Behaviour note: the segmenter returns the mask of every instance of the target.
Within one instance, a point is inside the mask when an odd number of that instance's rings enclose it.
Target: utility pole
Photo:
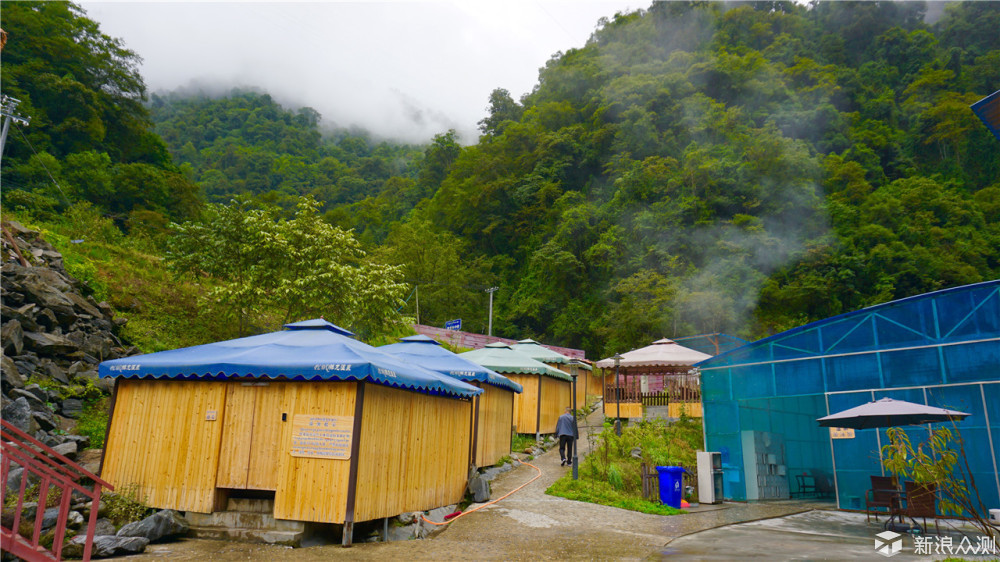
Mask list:
[[[493,300],[493,293],[498,290],[498,287],[492,287],[486,290],[489,294],[489,315],[488,332],[488,336],[492,336],[492,322]]]
[[[25,117],[15,112],[20,100],[4,95],[0,99],[0,114],[5,118],[0,135],[0,159],[5,149],[5,143],[12,120],[27,126],[30,121],[30,117]]]
[[[419,307],[419,285],[415,285],[416,312],[416,324],[420,324]]]

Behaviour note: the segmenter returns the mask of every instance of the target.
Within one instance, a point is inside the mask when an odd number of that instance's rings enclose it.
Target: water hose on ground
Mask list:
[[[533,478],[504,495],[496,499],[483,504],[471,510],[463,512],[449,520],[439,523],[431,521],[421,514],[421,519],[424,521],[433,525],[442,526],[450,523],[465,515],[472,513],[492,504],[496,503],[506,498],[538,479],[542,474],[539,468],[525,461],[519,461],[523,464],[535,469],[537,473]]]

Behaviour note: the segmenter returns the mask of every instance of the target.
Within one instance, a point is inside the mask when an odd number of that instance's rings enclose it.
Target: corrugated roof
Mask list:
[[[408,363],[348,336],[350,332],[323,320],[311,320],[287,325],[286,330],[197,346],[106,361],[99,364],[99,376],[104,377],[226,380],[232,378],[260,378],[317,381],[363,381],[430,394],[466,398],[480,394],[483,390],[454,378]]]
[[[515,350],[509,345],[501,343],[492,343],[482,348],[460,354],[458,355],[500,373],[527,374],[533,374],[549,376],[557,379],[571,381],[571,376]]]
[[[1000,89],[992,94],[982,99],[971,105],[971,109],[981,120],[998,140],[1000,140]]]
[[[522,393],[521,385],[488,368],[460,356],[442,347],[435,339],[422,335],[401,338],[401,343],[392,344],[381,346],[377,349],[428,369],[468,382],[475,381],[510,390],[517,393]]]

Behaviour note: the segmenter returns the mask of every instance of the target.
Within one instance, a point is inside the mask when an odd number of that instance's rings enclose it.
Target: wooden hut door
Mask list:
[[[280,446],[281,409],[284,387],[283,383],[255,382],[236,382],[228,384],[219,464],[216,486],[222,488],[276,490],[278,477],[278,450]]]

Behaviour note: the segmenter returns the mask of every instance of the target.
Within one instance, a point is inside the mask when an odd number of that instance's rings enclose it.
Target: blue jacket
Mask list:
[[[578,438],[578,428],[576,418],[571,414],[565,413],[558,418],[556,430],[556,435],[558,436],[569,435]]]

